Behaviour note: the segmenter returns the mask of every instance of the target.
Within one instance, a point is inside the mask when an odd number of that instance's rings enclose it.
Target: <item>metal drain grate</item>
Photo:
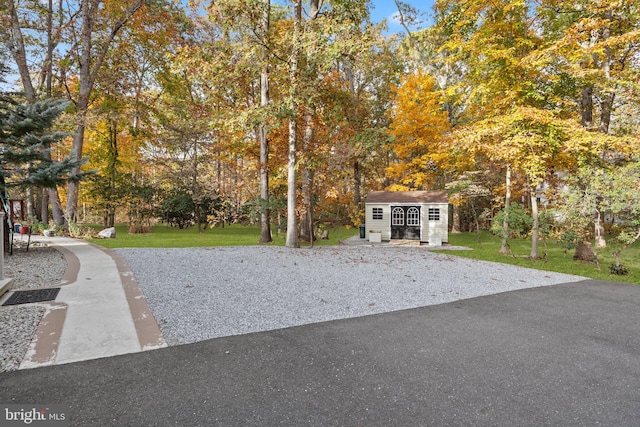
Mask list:
[[[26,290],[20,291],[14,291],[12,295],[1,305],[5,306],[50,301],[55,300],[60,289],[61,288],[49,288],[47,289]]]

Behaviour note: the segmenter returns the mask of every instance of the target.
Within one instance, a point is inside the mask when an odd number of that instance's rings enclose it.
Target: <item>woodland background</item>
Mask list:
[[[320,224],[361,224],[364,198],[369,190],[449,190],[452,232],[488,228],[503,237],[502,252],[509,252],[508,239],[516,235],[532,236],[531,258],[538,258],[538,237],[554,236],[576,247],[594,242],[601,248],[610,234],[629,246],[640,236],[640,5],[636,0],[436,1],[432,10],[421,12],[398,0],[398,18],[408,31],[400,35],[388,35],[384,25],[369,22],[369,2],[362,0],[311,1],[223,0],[182,3],[159,0],[0,0],[0,62],[10,68],[3,73],[6,111],[57,102],[53,122],[44,124],[30,147],[41,155],[36,159],[9,155],[13,132],[2,133],[3,200],[23,198],[34,222],[59,226],[95,221],[107,226],[126,221],[131,232],[145,232],[157,220],[201,229],[232,222],[261,223],[261,243],[270,242],[273,226],[287,233],[287,247],[311,240]],[[58,179],[30,179],[29,165],[39,162]],[[429,27],[418,29],[422,12],[431,15]],[[5,129],[16,128],[12,114],[6,113]]]

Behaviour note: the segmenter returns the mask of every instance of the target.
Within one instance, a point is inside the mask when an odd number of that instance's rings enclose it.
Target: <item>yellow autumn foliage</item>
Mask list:
[[[391,114],[391,123],[389,131],[393,137],[392,148],[395,155],[395,161],[386,169],[387,177],[392,181],[392,188],[410,190],[431,188],[439,175],[448,168],[449,157],[449,149],[446,136],[450,129],[447,113],[441,107],[442,100],[440,92],[436,90],[436,82],[432,77],[425,73],[419,71],[407,75],[395,92],[395,106]]]

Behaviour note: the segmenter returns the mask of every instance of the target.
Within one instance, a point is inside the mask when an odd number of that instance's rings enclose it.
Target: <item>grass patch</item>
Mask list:
[[[128,233],[126,224],[117,224],[116,229],[116,239],[90,239],[91,242],[107,248],[174,248],[220,246],[247,246],[259,244],[260,226],[250,226],[232,225],[207,229],[199,234],[196,226],[182,229],[162,224],[153,225],[153,233],[135,234]],[[343,240],[357,234],[357,229],[341,227],[329,228],[329,239],[316,241],[313,245],[334,245],[339,244],[339,240]],[[273,233],[273,242],[268,245],[285,246],[286,234],[282,233],[278,234]],[[97,225],[90,226],[98,231],[103,228]],[[301,242],[301,247],[306,245]]]
[[[513,255],[507,256],[499,254],[501,238],[493,235],[487,231],[480,234],[472,233],[449,234],[449,244],[472,248],[472,251],[457,251],[451,254],[475,259],[498,262],[549,271],[578,275],[595,279],[640,284],[640,242],[637,242],[622,253],[620,261],[629,271],[628,275],[616,275],[610,274],[609,267],[614,261],[613,253],[619,246],[612,238],[608,243],[607,248],[596,251],[600,267],[600,271],[594,264],[585,263],[573,260],[574,250],[565,251],[561,243],[556,240],[547,240],[539,242],[539,255],[545,259],[530,260],[531,241],[527,239],[513,239],[509,241]]]

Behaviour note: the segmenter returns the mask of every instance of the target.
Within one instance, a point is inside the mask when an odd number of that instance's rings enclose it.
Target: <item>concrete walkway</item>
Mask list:
[[[82,361],[142,351],[166,346],[156,322],[125,261],[113,253],[81,240],[59,237],[47,238],[38,236],[37,240],[53,245],[64,254],[68,265],[59,294],[54,302],[50,304],[27,354],[21,365],[20,369]]]

